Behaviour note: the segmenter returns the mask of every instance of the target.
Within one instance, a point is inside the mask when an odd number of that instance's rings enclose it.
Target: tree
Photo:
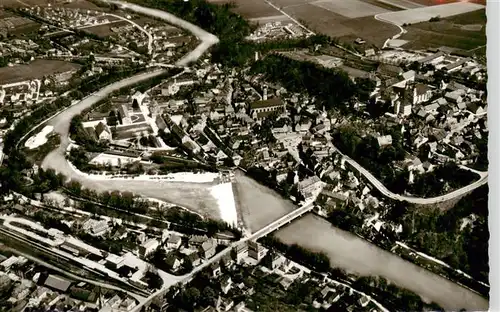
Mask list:
[[[185,257],[183,262],[182,265],[182,271],[187,273],[192,271],[193,269],[193,264],[191,260],[187,257]]]
[[[197,288],[193,287],[189,287],[182,293],[181,297],[181,301],[184,307],[188,307],[192,309],[198,305],[200,298],[201,295],[199,290]]]
[[[69,192],[73,194],[78,197],[79,196],[81,195],[82,187],[82,185],[77,181],[71,180],[66,186]]]
[[[415,61],[411,63],[408,68],[411,70],[413,70],[417,72],[420,70],[420,63],[417,61]]]
[[[159,289],[162,287],[163,283],[163,281],[157,272],[153,272],[152,270],[148,270],[145,274],[145,278],[147,281],[148,287],[151,289]]]
[[[137,99],[134,99],[132,104],[132,108],[135,110],[139,110],[140,109]]]
[[[210,306],[215,305],[217,299],[216,295],[217,296],[216,292],[209,286],[206,286],[203,290],[201,294],[200,303],[200,305],[204,307],[206,306]]]

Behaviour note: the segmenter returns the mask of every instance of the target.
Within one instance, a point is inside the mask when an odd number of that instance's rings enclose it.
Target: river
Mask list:
[[[447,309],[487,310],[488,302],[476,294],[381,249],[351,234],[332,227],[327,221],[310,214],[275,233],[278,237],[287,243],[296,243],[305,247],[326,252],[335,266],[364,275],[379,275],[426,298],[435,302]],[[69,143],[68,135],[70,122],[73,117],[115,90],[152,77],[161,74],[162,70],[152,73],[138,75],[110,85],[61,113],[48,122],[61,137],[61,146],[47,155],[42,164],[42,168],[52,168],[81,183],[85,187],[100,191],[113,190],[128,191],[148,197],[152,197],[178,204],[215,217],[221,217],[217,202],[210,192],[211,184],[152,181],[117,180],[99,180],[91,179],[73,170],[66,160],[64,155]],[[272,191],[246,178],[239,177],[235,187],[240,213],[252,229],[257,229],[292,210],[294,206],[280,197]],[[217,39],[199,31],[198,36],[205,41],[195,50],[182,59],[181,63],[187,63],[199,57],[205,49],[217,42]],[[166,18],[172,19],[172,15],[155,10],[153,15],[159,14]],[[138,11],[142,8],[134,5],[127,8]]]
[[[191,183],[173,182],[154,180],[149,181],[127,180],[99,180],[90,178],[86,175],[76,171],[70,166],[65,157],[65,152],[69,144],[69,125],[72,118],[93,104],[103,99],[112,92],[124,87],[163,73],[163,71],[157,71],[150,73],[137,75],[110,85],[96,93],[86,98],[75,105],[64,111],[49,121],[48,124],[54,127],[53,131],[61,136],[61,143],[59,147],[48,154],[42,162],[42,168],[46,169],[51,168],[73,180],[80,182],[83,187],[96,190],[100,192],[107,191],[129,191],[145,197],[154,198],[180,205],[204,215],[219,218],[220,214],[218,202],[210,193],[210,187],[214,185],[210,183]]]
[[[137,75],[109,85],[72,106],[49,120],[47,124],[54,127],[53,131],[61,136],[61,143],[59,147],[48,154],[42,163],[42,168],[52,168],[68,177],[81,183],[83,187],[100,191],[129,191],[141,196],[154,198],[180,205],[204,215],[216,218],[221,218],[218,201],[212,196],[210,188],[214,185],[210,183],[188,183],[161,181],[108,180],[104,181],[92,179],[85,175],[77,172],[69,165],[65,158],[65,152],[69,144],[69,126],[72,118],[95,103],[105,98],[112,92],[164,73],[163,69],[152,72]],[[219,41],[217,37],[207,32],[199,27],[181,19],[167,12],[143,7],[119,1],[109,1],[124,7],[124,8],[165,20],[170,23],[188,30],[202,41],[194,50],[188,53],[178,61],[177,65],[183,66],[198,59],[206,50]]]
[[[246,228],[251,230],[252,234],[274,221],[296,209],[296,206],[290,201],[285,200],[275,191],[259,183],[253,179],[247,176],[240,170],[235,170],[235,181],[233,184],[233,191],[235,199],[239,220],[242,221]]]
[[[285,243],[290,244],[297,244],[312,250],[325,252],[330,259],[332,266],[339,267],[347,271],[363,276],[378,275],[390,280],[399,286],[407,289],[419,295],[426,301],[432,301],[438,304],[446,310],[457,310],[464,308],[470,311],[488,311],[488,301],[475,293],[433,273],[409,262],[392,253],[386,251],[352,234],[334,227],[327,221],[313,214],[308,214],[276,232],[275,236]]]

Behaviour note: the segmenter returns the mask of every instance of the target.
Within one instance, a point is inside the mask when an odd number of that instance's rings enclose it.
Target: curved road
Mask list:
[[[405,201],[410,203],[423,205],[440,203],[463,195],[487,183],[488,181],[488,172],[479,172],[466,167],[461,168],[472,171],[480,176],[480,179],[475,182],[464,187],[438,197],[426,198],[406,196],[404,195],[396,194],[387,189],[381,182],[368,171],[351,158],[343,154],[337,150],[339,154],[341,154],[347,163],[348,163],[360,173],[385,196],[395,200]]]
[[[393,40],[399,38],[402,34],[406,33],[406,30],[401,26],[397,24],[385,19],[379,16],[386,13],[382,13],[374,16],[375,19],[379,21],[393,25],[399,28],[400,32],[389,38],[385,41],[383,46],[382,49],[386,48],[390,40]]]

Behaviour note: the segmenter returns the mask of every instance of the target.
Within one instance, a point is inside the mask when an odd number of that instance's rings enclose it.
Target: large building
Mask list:
[[[253,241],[249,241],[248,244],[248,256],[253,259],[259,261],[264,257],[266,253],[266,249],[259,243]]]
[[[45,281],[44,285],[62,292],[66,292],[70,286],[72,282],[61,277],[54,275],[49,275]]]
[[[39,98],[41,84],[41,80],[35,79],[33,80],[28,80],[19,82],[11,83],[0,85],[0,105],[11,103],[15,105],[24,101],[37,101]]]
[[[275,112],[281,113],[285,111],[286,107],[284,103],[279,97],[273,97],[267,100],[266,91],[263,100],[257,101],[250,104],[250,116],[255,119],[262,119],[270,115]]]
[[[150,254],[155,251],[158,247],[159,246],[159,242],[155,239],[148,239],[144,244],[139,247],[139,250],[142,256],[146,256]]]

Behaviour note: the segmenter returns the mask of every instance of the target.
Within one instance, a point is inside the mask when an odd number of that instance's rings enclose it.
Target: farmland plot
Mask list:
[[[278,11],[268,4],[262,0],[236,0],[232,1],[226,0],[208,0],[208,2],[220,5],[224,3],[234,3],[236,7],[235,7],[234,11],[240,14],[244,17],[248,19],[281,15]]]
[[[436,22],[426,22],[413,24],[404,28],[408,31],[399,38],[410,41],[405,47],[411,49],[421,49],[447,47],[458,49],[464,51],[470,51],[481,56],[485,53],[485,49],[480,48],[486,46],[486,35],[485,31],[486,19],[486,11],[483,9],[443,19]]]
[[[45,76],[55,75],[56,74],[79,69],[81,66],[77,64],[63,61],[53,60],[36,60],[28,65],[18,65],[11,67],[6,67],[0,68],[0,84],[4,84],[16,82],[33,79],[39,79]]]
[[[398,25],[419,23],[427,21],[434,17],[438,16],[442,18],[466,13],[478,10],[483,9],[484,5],[466,2],[461,2],[457,3],[453,3],[441,5],[425,7],[408,10],[379,14],[379,18]]]
[[[314,5],[335,13],[339,14],[348,18],[356,18],[375,15],[388,12],[389,11],[380,7],[358,0],[351,0],[347,1],[343,0],[319,0],[311,3]]]
[[[412,1],[406,0],[378,0],[379,2],[393,6],[398,8],[405,9],[411,9],[418,8],[424,6],[424,5],[416,3]]]
[[[448,3],[459,2],[463,0],[411,0],[412,2],[420,4],[427,6],[439,5]],[[468,0],[468,2],[476,3],[480,4],[485,5],[487,0]]]

